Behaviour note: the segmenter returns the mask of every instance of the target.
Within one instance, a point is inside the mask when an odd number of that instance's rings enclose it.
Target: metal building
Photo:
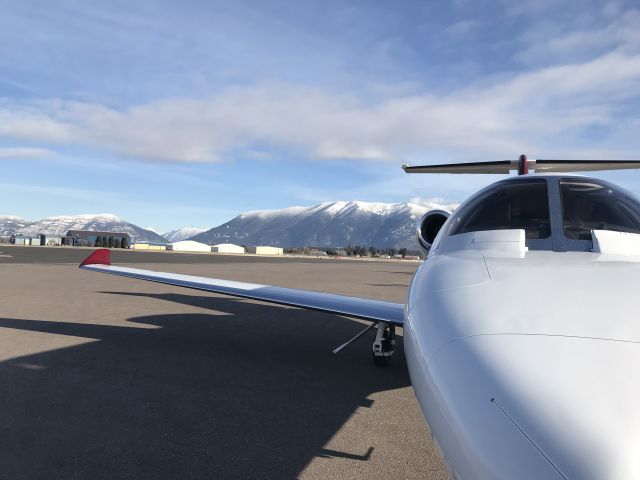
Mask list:
[[[51,246],[59,246],[63,244],[63,240],[65,237],[58,235],[41,234],[39,235],[40,239],[40,245]]]
[[[183,240],[171,244],[173,251],[196,252],[204,252],[211,253],[211,246],[209,245],[191,240]]]
[[[160,243],[141,242],[137,242],[129,247],[136,250],[159,251],[163,251],[167,250],[167,245]]]
[[[29,235],[15,234],[11,236],[10,242],[16,245],[30,245],[37,246],[41,245],[41,237],[38,235]]]
[[[244,247],[233,244],[226,243],[224,244],[213,245],[210,250],[215,253],[229,253],[244,254],[245,252]]]
[[[283,255],[283,248],[278,247],[266,246],[251,246],[247,247],[247,253],[262,255]]]

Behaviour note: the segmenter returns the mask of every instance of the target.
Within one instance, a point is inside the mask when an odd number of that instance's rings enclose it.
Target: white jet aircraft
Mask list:
[[[519,160],[424,166],[402,166],[407,173],[506,173],[515,168],[520,175],[493,184],[468,199],[453,213],[431,210],[418,223],[418,240],[429,256],[414,275],[406,305],[315,292],[136,269],[110,265],[108,249],[95,251],[79,266],[84,269],[370,320],[371,325],[338,349],[336,353],[371,328],[377,329],[372,352],[376,364],[386,364],[394,351],[396,326],[404,327],[405,353],[413,387],[434,439],[455,479],[640,479],[640,376],[632,371],[640,362],[640,323],[635,317],[640,311],[640,200],[608,182],[562,172],[640,168],[640,161],[529,160],[523,155]]]

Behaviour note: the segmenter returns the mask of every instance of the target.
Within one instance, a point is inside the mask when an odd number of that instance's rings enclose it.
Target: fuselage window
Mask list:
[[[477,231],[513,229],[525,229],[527,239],[541,239],[550,237],[550,219],[546,180],[519,180],[500,184],[485,192],[465,206],[454,219],[449,234],[453,235]]]
[[[605,183],[596,182],[590,179],[579,180],[575,179],[562,179],[560,185],[563,214],[563,227],[565,236],[571,239],[580,240],[592,240],[591,230],[610,230],[622,232],[640,233],[640,202],[632,196],[623,191]]]

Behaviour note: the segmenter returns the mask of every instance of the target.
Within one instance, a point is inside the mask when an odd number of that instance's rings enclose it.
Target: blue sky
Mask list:
[[[233,1],[112,1],[108,2],[0,0],[0,190],[3,194],[0,212],[32,219],[61,214],[114,213],[134,223],[164,231],[182,226],[215,226],[246,210],[308,205],[330,200],[357,200],[391,202],[439,198],[456,203],[496,177],[404,175],[400,164],[504,159],[527,153],[532,158],[640,158],[640,9],[635,2],[597,1],[487,1],[479,0],[374,2],[370,1]],[[640,194],[640,173],[633,171],[602,175]]]

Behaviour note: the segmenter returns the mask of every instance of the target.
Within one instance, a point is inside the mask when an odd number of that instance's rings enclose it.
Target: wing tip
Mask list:
[[[110,249],[97,249],[86,258],[82,262],[79,266],[79,269],[87,265],[97,264],[100,265],[111,265],[110,256]]]

